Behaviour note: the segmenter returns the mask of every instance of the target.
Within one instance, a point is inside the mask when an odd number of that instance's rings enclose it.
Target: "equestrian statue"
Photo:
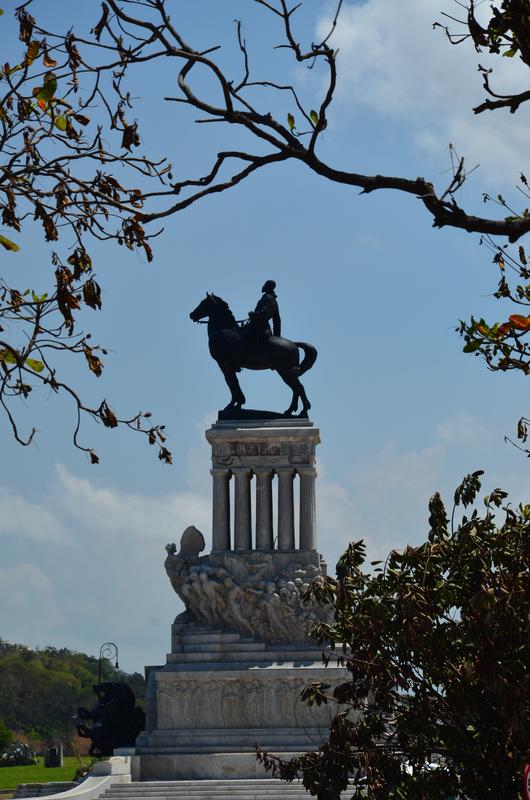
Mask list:
[[[77,726],[79,736],[92,739],[88,755],[98,757],[112,756],[114,748],[134,746],[136,738],[145,728],[145,715],[142,709],[135,705],[135,695],[131,688],[124,683],[114,682],[104,682],[92,686],[98,700],[90,710],[83,707],[78,708],[77,718],[82,721]]]
[[[277,284],[272,280],[267,280],[262,288],[262,296],[253,311],[249,312],[249,319],[242,324],[237,322],[227,303],[220,297],[209,293],[190,314],[190,318],[197,323],[207,318],[210,355],[219,365],[231,393],[231,399],[224,411],[241,409],[246,401],[237,377],[242,368],[257,370],[271,369],[276,371],[293,392],[292,402],[284,415],[291,416],[297,411],[299,400],[303,403],[299,416],[307,418],[311,405],[299,377],[314,365],[318,352],[313,345],[303,342],[294,342],[281,336],[281,322],[275,289]],[[300,362],[300,349],[304,355]]]

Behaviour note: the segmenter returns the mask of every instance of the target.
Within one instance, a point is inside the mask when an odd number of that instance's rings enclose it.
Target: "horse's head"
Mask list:
[[[202,301],[190,314],[190,318],[197,323],[202,319],[207,318],[213,321],[214,325],[220,327],[232,327],[236,325],[235,319],[228,305],[222,298],[208,292],[206,296]]]
[[[189,315],[191,320],[197,322],[206,317],[209,317],[215,305],[215,296],[207,292],[206,296],[193,311]]]
[[[99,696],[101,702],[107,702],[113,695],[115,691],[116,683],[112,682],[103,682],[93,685],[93,692]]]

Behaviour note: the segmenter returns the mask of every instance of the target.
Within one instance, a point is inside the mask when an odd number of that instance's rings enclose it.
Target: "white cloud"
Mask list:
[[[318,547],[328,564],[328,572],[332,574],[338,556],[345,550],[349,542],[364,536],[364,532],[361,528],[362,522],[357,508],[348,489],[343,484],[328,482],[323,478],[321,466],[319,463],[319,474],[322,478],[318,480],[317,495],[317,517]]]
[[[480,162],[482,179],[494,187],[501,180],[512,182],[527,165],[530,110],[523,106],[514,116],[505,110],[474,115],[472,109],[486,97],[477,65],[494,66],[493,88],[515,91],[528,87],[528,69],[517,59],[496,59],[485,53],[476,53],[470,41],[452,47],[440,29],[433,30],[433,22],[442,19],[441,10],[453,13],[461,10],[448,2],[442,9],[438,0],[369,0],[366,4],[344,5],[332,42],[340,51],[338,62],[339,78],[336,99],[344,105],[370,107],[382,115],[401,118],[413,141],[431,156],[445,159],[447,146],[451,141],[460,155],[465,155],[468,168]],[[329,30],[329,18],[319,22],[319,34]]]
[[[401,451],[390,443],[367,462],[354,465],[348,485],[359,518],[360,534],[367,543],[369,558],[385,557],[389,550],[421,541],[426,531],[425,525],[427,501],[434,491],[440,488],[439,483],[446,450],[444,445],[437,441],[433,445],[417,451]]]
[[[66,529],[55,512],[44,508],[40,505],[13,492],[4,487],[0,487],[0,535],[11,536],[21,536],[36,541],[47,541],[52,542],[64,540],[67,536]]]
[[[485,444],[490,445],[498,441],[498,437],[482,423],[463,410],[460,410],[452,416],[435,426],[435,436],[445,445],[456,443],[460,445],[470,444],[475,445],[479,442],[484,446]]]
[[[461,409],[433,427],[429,443],[417,449],[405,449],[390,442],[368,458],[354,460],[350,473],[340,485],[320,479],[318,489],[318,507],[319,544],[332,568],[334,560],[351,540],[364,538],[369,559],[384,558],[390,550],[423,541],[428,531],[428,502],[434,491],[440,491],[448,509],[452,508],[453,490],[466,474],[477,469],[484,469],[482,497],[498,485],[507,490],[514,505],[529,500],[527,475],[521,473],[520,456],[509,447],[499,450],[499,436],[467,411]]]
[[[52,581],[33,563],[22,563],[5,569],[0,568],[0,636],[8,641],[25,643],[52,636],[54,630],[62,621],[63,617],[56,600]]]
[[[192,523],[204,532],[209,550],[211,502],[208,450],[197,445],[194,469],[204,490],[177,491],[160,496],[126,492],[113,486],[99,487],[95,479],[76,476],[63,466],[57,468],[41,506],[18,497],[16,505],[7,490],[1,490],[5,508],[17,508],[21,513],[20,534],[31,538],[31,563],[28,563],[26,539],[6,536],[3,554],[16,564],[0,570],[0,636],[33,646],[50,644],[97,652],[102,641],[118,641],[121,661],[126,669],[142,669],[143,663],[161,663],[168,644],[170,623],[183,608],[164,574],[165,543],[180,540],[181,532]],[[462,410],[434,426],[427,445],[405,449],[390,443],[367,458],[353,455],[349,474],[336,481],[319,462],[317,490],[318,548],[328,562],[330,572],[349,541],[365,538],[369,559],[385,557],[389,550],[422,541],[427,533],[427,502],[434,491],[440,490],[450,504],[454,486],[466,472],[485,467],[484,494],[497,484],[511,491],[515,499],[524,499],[527,483],[517,459],[513,481],[492,444],[496,437],[468,411]],[[40,520],[40,531],[48,530],[48,535],[35,538],[33,531]],[[49,538],[56,529],[62,532],[61,537]]]
[[[206,530],[210,523],[210,511],[209,498],[191,491],[177,492],[160,497],[152,497],[120,491],[114,487],[103,488],[95,487],[89,479],[76,477],[65,466],[57,466],[57,472],[60,492],[62,497],[63,512],[78,523],[86,525],[88,521],[93,535],[101,534],[110,535],[119,540],[123,534],[128,542],[132,539],[142,542],[179,537],[183,530],[191,524]]]
[[[29,502],[0,487],[0,531],[21,534],[7,538],[3,554],[16,564],[0,571],[0,637],[31,646],[59,645],[94,653],[105,639],[118,641],[121,660],[126,669],[142,669],[144,663],[156,663],[164,659],[172,619],[183,609],[164,572],[165,544],[172,541],[178,542],[185,528],[193,524],[203,531],[208,544],[211,522],[210,495],[189,489],[158,496],[123,491],[114,486],[99,487],[96,480],[77,476],[63,466],[58,466],[42,503]],[[21,537],[32,538],[32,558],[39,566],[23,563],[25,546]],[[17,528],[8,521],[17,517]]]

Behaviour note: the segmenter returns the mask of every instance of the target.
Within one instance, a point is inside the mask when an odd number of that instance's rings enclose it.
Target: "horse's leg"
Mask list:
[[[298,404],[299,396],[295,389],[293,389],[293,394],[291,403],[288,409],[284,413],[285,416],[289,416],[293,414],[298,408]],[[291,389],[292,387],[289,382],[285,381],[287,382]],[[283,376],[281,376],[284,380]]]
[[[291,403],[286,413],[288,415],[290,415],[297,411],[298,407],[299,395],[297,391],[293,389],[293,395]]]
[[[283,381],[292,389],[293,395],[291,403],[287,410],[284,413],[285,416],[290,416],[297,410],[298,406],[299,393],[296,386],[296,382],[298,381],[297,377],[289,371],[277,370]]]
[[[299,395],[302,401],[302,410],[299,416],[306,418],[308,417],[308,412],[311,407],[311,403],[309,401],[304,388],[301,382],[297,376],[296,381]]]
[[[220,365],[223,375],[231,393],[231,400],[225,408],[227,410],[238,407],[240,408],[246,401],[246,399],[242,391],[236,374],[233,368]]]
[[[303,407],[299,416],[304,418],[308,417],[308,412],[311,407],[304,388],[297,375],[292,373],[292,371],[278,371],[278,373],[284,381],[293,391],[293,399],[290,406],[285,413],[286,416],[290,416],[298,408],[298,397],[302,400]]]

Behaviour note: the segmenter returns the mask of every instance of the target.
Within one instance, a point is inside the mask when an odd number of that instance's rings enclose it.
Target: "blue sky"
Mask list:
[[[314,343],[320,356],[304,381],[321,435],[317,499],[320,548],[332,566],[349,539],[364,536],[373,557],[425,537],[428,496],[439,489],[448,499],[465,472],[485,468],[485,490],[501,485],[517,500],[528,499],[528,466],[523,456],[502,441],[529,407],[521,376],[489,374],[478,359],[464,355],[454,326],[472,313],[498,319],[502,313],[490,296],[498,280],[488,252],[475,237],[458,231],[436,230],[416,199],[386,192],[360,198],[355,190],[327,183],[300,166],[283,164],[256,175],[236,189],[208,200],[165,222],[165,231],[155,242],[155,262],[111,244],[92,247],[97,275],[105,293],[103,314],[87,313],[83,323],[110,350],[101,380],[73,366],[76,381],[88,398],[106,398],[121,414],[149,408],[157,421],[165,421],[175,466],[163,466],[137,436],[87,426],[84,436],[100,454],[101,464],[92,467],[70,444],[71,409],[67,401],[42,394],[21,412],[40,429],[34,446],[23,449],[12,440],[5,420],[0,419],[0,637],[28,644],[66,646],[94,653],[105,640],[117,641],[123,667],[136,670],[164,660],[172,617],[181,610],[163,570],[164,546],[192,523],[210,537],[210,475],[204,429],[228,400],[223,378],[208,354],[205,328],[193,325],[187,316],[209,290],[226,298],[238,319],[254,306],[265,278],[276,279],[285,336]],[[473,116],[471,109],[483,96],[477,65],[488,61],[469,47],[453,48],[431,26],[442,10],[455,11],[449,0],[369,0],[361,5],[346,1],[338,30],[339,86],[320,152],[332,165],[358,171],[431,178],[440,186],[449,182],[449,141],[470,165],[481,163],[462,191],[462,203],[483,212],[482,191],[510,195],[527,156],[528,113]],[[242,18],[256,76],[294,82],[307,99],[318,96],[321,77],[293,65],[284,51],[271,51],[281,34],[264,9],[247,0],[174,2],[173,18],[199,47],[222,41],[223,65],[238,76],[241,69],[232,20]],[[215,151],[240,140],[218,126],[197,126],[183,108],[160,100],[174,89],[175,76],[164,62],[136,79],[137,112],[151,151],[170,156],[176,177],[205,173]],[[48,247],[29,224],[18,254],[4,253],[2,269],[13,282],[45,288],[51,271]],[[88,30],[98,20],[98,2],[84,2],[82,9],[64,0],[36,0],[34,13],[52,29],[68,13],[75,30]],[[245,372],[240,376],[249,406],[286,408],[290,393],[274,374]],[[299,39],[315,39],[331,6],[308,0],[297,14]],[[501,65],[503,81],[523,75],[515,62]],[[9,30],[14,2],[5,2],[1,25]],[[282,115],[290,109],[270,99],[271,109]]]

